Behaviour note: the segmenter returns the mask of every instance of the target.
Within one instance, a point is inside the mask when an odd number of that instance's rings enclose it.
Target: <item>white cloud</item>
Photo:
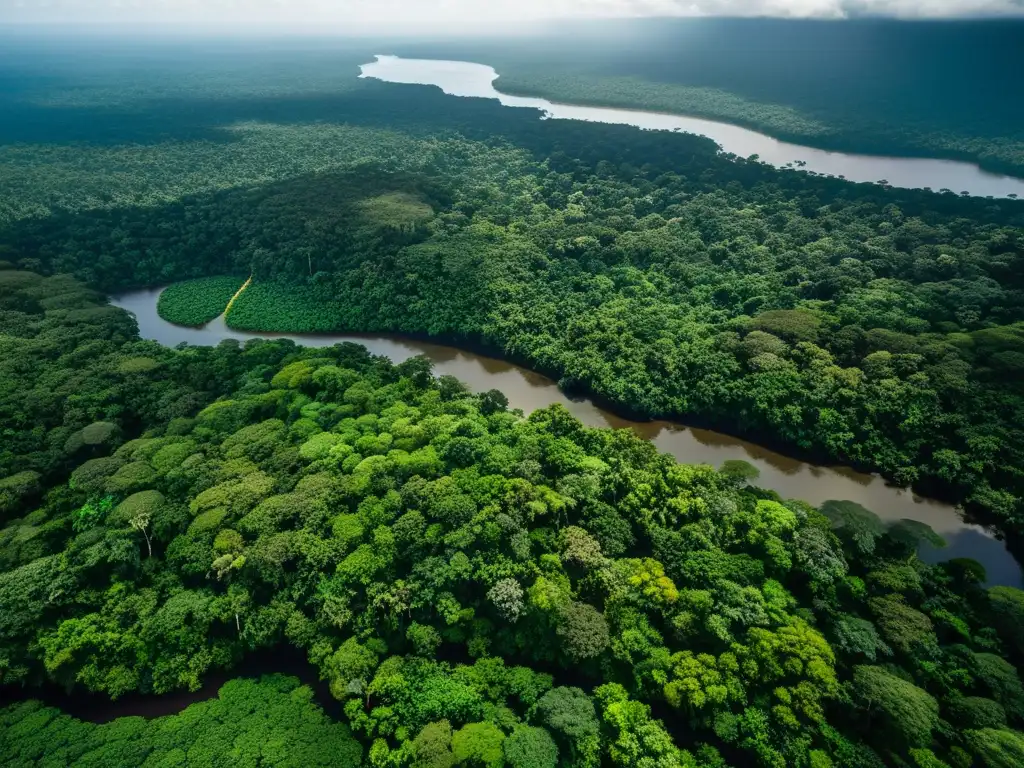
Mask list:
[[[880,15],[907,18],[941,18],[965,16],[1024,15],[1024,0],[0,0],[0,21],[165,23],[196,24],[268,24],[332,31],[386,29],[481,25],[498,26],[510,23],[569,18],[679,16],[763,16],[837,18],[866,15]]]

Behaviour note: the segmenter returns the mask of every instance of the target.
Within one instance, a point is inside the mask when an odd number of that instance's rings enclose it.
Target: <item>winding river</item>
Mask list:
[[[1024,179],[986,172],[973,163],[925,158],[902,158],[832,152],[780,141],[755,131],[726,123],[685,116],[636,110],[573,105],[553,102],[540,98],[511,96],[498,91],[493,85],[499,74],[490,66],[467,62],[403,58],[378,54],[375,62],[363,64],[361,77],[395,83],[433,85],[454,96],[497,99],[504,106],[541,110],[546,119],[566,119],[631,125],[644,129],[678,131],[707,136],[719,144],[723,151],[743,157],[758,155],[763,162],[779,167],[800,161],[804,170],[826,175],[841,176],[851,181],[864,182],[888,181],[890,185],[903,188],[949,189],[957,193],[964,191],[976,196],[1006,197],[1012,193],[1024,198]]]
[[[397,363],[419,354],[431,359],[436,374],[453,374],[476,392],[499,389],[509,397],[510,406],[527,412],[559,402],[588,426],[628,428],[682,462],[718,465],[729,459],[741,459],[754,465],[761,472],[756,484],[817,505],[829,499],[848,499],[866,506],[888,522],[908,518],[927,523],[948,542],[944,549],[922,546],[921,557],[930,563],[953,557],[972,557],[986,566],[989,583],[1024,587],[1021,568],[1003,544],[984,528],[964,522],[953,506],[914,495],[911,491],[887,485],[881,478],[842,467],[827,467],[804,463],[731,436],[664,421],[632,422],[601,409],[588,400],[568,398],[549,378],[507,362],[442,345],[387,336],[350,334],[280,334],[243,332],[228,328],[222,316],[200,328],[179,327],[162,320],[155,310],[160,290],[142,290],[113,297],[111,303],[136,315],[141,336],[171,347],[178,344],[213,345],[225,339],[286,338],[314,348],[352,341]],[[630,125],[645,129],[678,130],[712,137],[725,151],[746,157],[756,153],[764,161],[779,167],[802,160],[806,170],[870,183],[884,178],[896,187],[965,190],[974,195],[1000,197],[1016,193],[1024,198],[1024,180],[986,172],[972,164],[945,160],[881,157],[831,152],[785,143],[756,132],[724,123],[676,115],[607,108],[576,106],[501,94],[492,85],[498,76],[492,67],[471,63],[378,56],[376,62],[362,66],[363,76],[396,83],[436,85],[449,95],[498,99],[504,106],[539,109],[550,119],[570,119]],[[178,712],[191,703],[213,697],[222,683],[231,677],[274,670],[294,674],[315,689],[317,702],[333,715],[338,706],[303,658],[277,650],[248,658],[239,668],[210,676],[200,691],[157,696],[130,695],[114,703],[102,696],[77,693],[71,696],[51,686],[33,695],[82,719],[101,723],[126,715],[158,716]],[[21,699],[5,688],[0,691],[0,705]]]
[[[180,343],[214,345],[225,339],[288,338],[307,346],[328,346],[345,341],[364,345],[371,353],[386,356],[396,363],[423,354],[432,361],[436,375],[450,374],[462,380],[474,393],[497,389],[505,393],[511,406],[527,412],[560,402],[587,426],[629,428],[684,463],[705,463],[717,466],[729,458],[750,461],[761,473],[755,484],[776,491],[786,498],[799,498],[816,505],[831,499],[856,501],[888,521],[911,519],[927,523],[948,542],[941,550],[923,544],[922,559],[933,562],[955,557],[972,557],[985,565],[990,584],[1024,586],[1021,568],[1003,544],[984,528],[965,522],[953,506],[917,496],[908,490],[888,485],[882,478],[841,467],[816,466],[727,435],[664,421],[634,422],[605,411],[586,399],[570,399],[552,380],[511,363],[443,345],[389,336],[350,334],[283,334],[243,332],[228,328],[222,316],[200,328],[176,326],[160,318],[156,310],[159,288],[128,293],[112,298],[112,303],[136,315],[141,336],[171,347]]]

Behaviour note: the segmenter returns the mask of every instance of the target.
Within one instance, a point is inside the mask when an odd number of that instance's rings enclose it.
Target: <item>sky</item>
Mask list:
[[[903,18],[945,18],[965,16],[1024,16],[1024,0],[0,0],[0,22],[164,24],[206,26],[243,25],[270,25],[330,32],[370,32],[403,29],[486,27],[500,28],[554,19],[623,17],[695,16],[754,16],[840,18],[875,15]]]

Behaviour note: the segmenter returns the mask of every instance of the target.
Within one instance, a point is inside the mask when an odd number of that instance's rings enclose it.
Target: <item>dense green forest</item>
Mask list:
[[[161,292],[158,302],[158,309],[160,316],[173,323],[189,326],[198,326],[204,324],[226,312],[231,301],[242,288],[245,283],[237,278],[227,277],[207,277],[176,283]]]
[[[223,685],[216,699],[191,705],[179,714],[147,720],[141,717],[125,717],[100,725],[84,722],[31,701],[0,710],[0,760],[10,768],[71,765],[98,768],[154,768],[176,765],[203,766],[277,766],[295,768],[355,768],[361,764],[363,750],[344,724],[329,720],[313,701],[311,689],[299,686],[296,678],[268,675],[258,681],[239,679]]]
[[[921,24],[879,19],[833,21],[706,18],[572,22],[524,37],[486,39],[458,38],[432,43],[412,41],[390,46],[389,51],[413,57],[466,60],[493,65],[500,74],[499,89],[506,93],[543,97],[554,101],[680,113],[738,124],[789,141],[830,150],[886,155],[940,157],[973,161],[990,170],[1024,176],[1024,115],[1019,78],[1019,52],[1024,49],[1024,22],[1012,19]]]
[[[355,79],[363,50],[314,52],[268,52],[263,66],[279,68],[280,93],[251,71],[197,59],[185,75],[159,61],[118,90],[102,79],[77,90],[40,85],[6,114],[11,136],[49,115],[73,111],[81,120],[51,124],[52,143],[0,147],[6,224],[0,231],[0,249],[7,260],[25,268],[68,273],[108,291],[215,275],[255,278],[229,318],[237,327],[272,330],[391,331],[481,342],[619,408],[642,415],[689,419],[828,461],[879,471],[900,484],[951,498],[1016,534],[1024,521],[1023,283],[1024,204],[846,183],[720,155],[709,139],[616,126],[539,120],[533,110],[511,110],[485,100],[446,98],[435,89]],[[336,69],[337,87],[298,79],[296,60]],[[193,88],[192,102],[176,89],[181,81]],[[166,95],[147,98],[143,83]]]
[[[374,44],[156,45],[134,50],[77,40],[42,51],[18,40],[0,49],[0,679],[5,693],[29,699],[42,683],[112,697],[199,689],[211,672],[234,668],[251,652],[290,646],[305,656],[339,701],[342,724],[317,711],[306,688],[280,678],[229,683],[218,699],[168,718],[90,725],[27,702],[0,711],[0,756],[15,764],[314,764],[311,744],[332,743],[333,765],[388,767],[628,768],[1017,766],[1024,762],[1024,592],[986,585],[984,566],[963,558],[932,566],[916,558],[919,541],[938,541],[920,522],[885,526],[874,512],[839,499],[816,507],[751,486],[740,468],[681,465],[627,431],[587,429],[557,405],[524,416],[497,391],[474,395],[418,358],[396,365],[352,343],[318,350],[270,340],[170,349],[140,338],[132,316],[107,304],[102,293],[175,283],[159,311],[182,323],[214,318],[251,274],[227,318],[237,328],[418,333],[490,347],[626,411],[698,421],[831,461],[851,463],[960,502],[1018,537],[1024,524],[1024,203],[852,184],[726,156],[705,138],[561,121],[426,89],[356,79]]]
[[[166,719],[126,718],[98,728],[27,703],[0,712],[0,752],[10,764],[154,765],[211,764],[320,764],[326,742],[335,765],[436,766],[720,768],[727,766],[1014,766],[1024,757],[1024,689],[1015,666],[1024,660],[1024,592],[1010,587],[983,588],[984,567],[968,559],[927,566],[913,554],[928,528],[909,521],[886,528],[872,512],[845,501],[817,508],[749,486],[740,473],[679,464],[630,432],[585,428],[558,405],[525,416],[508,410],[500,392],[471,395],[452,377],[435,378],[421,357],[396,366],[352,343],[319,350],[266,340],[172,349],[138,339],[131,317],[72,279],[0,270],[2,336],[0,418],[5,425],[0,544],[0,673],[6,687],[50,681],[112,696],[198,687],[207,673],[237,663],[247,652],[286,644],[302,650],[341,703],[346,726],[329,724],[292,680],[233,681],[218,698]]]

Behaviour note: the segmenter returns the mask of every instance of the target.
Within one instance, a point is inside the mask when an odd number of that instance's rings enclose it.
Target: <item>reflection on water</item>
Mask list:
[[[844,467],[822,467],[790,458],[750,442],[719,433],[664,421],[634,422],[602,410],[586,399],[570,399],[549,378],[507,362],[443,345],[386,336],[355,334],[281,334],[244,332],[228,328],[221,317],[200,328],[177,327],[161,319],[155,310],[160,290],[145,290],[114,297],[112,303],[136,315],[141,336],[172,347],[178,344],[215,345],[224,339],[287,338],[307,346],[320,347],[348,341],[364,345],[373,354],[388,356],[395,364],[421,354],[433,361],[435,375],[450,374],[462,380],[474,393],[497,389],[505,393],[511,406],[528,413],[555,403],[562,404],[583,423],[597,427],[628,428],[683,463],[706,463],[717,467],[727,460],[745,460],[761,471],[755,484],[775,491],[787,498],[799,498],[817,506],[828,500],[853,500],[891,522],[906,518],[925,522],[950,543],[949,548],[922,550],[922,558],[932,562],[959,556],[971,556],[987,566],[991,583],[1024,585],[1019,566],[1002,543],[980,526],[965,524],[953,506],[917,496],[908,490],[889,486],[881,478]]]
[[[984,171],[972,163],[924,158],[899,158],[831,152],[784,142],[742,127],[693,117],[624,109],[568,105],[537,98],[512,96],[500,93],[493,85],[499,74],[490,66],[465,62],[399,58],[394,56],[377,56],[377,61],[363,65],[361,76],[394,83],[435,85],[449,95],[498,99],[505,106],[539,109],[549,118],[632,125],[640,128],[686,132],[706,136],[717,142],[725,152],[744,157],[757,154],[762,161],[778,167],[801,162],[805,170],[861,182],[888,181],[893,187],[949,189],[957,193],[968,190],[972,195],[1002,197],[1014,194],[1024,197],[1024,180]]]
[[[1022,587],[1021,567],[1012,556],[995,556],[991,538],[985,531],[976,526],[962,525],[958,530],[941,533],[947,545],[939,550],[926,543],[922,544],[920,555],[923,560],[932,563],[954,558],[966,557],[976,559],[985,567],[989,585],[1006,585]]]

